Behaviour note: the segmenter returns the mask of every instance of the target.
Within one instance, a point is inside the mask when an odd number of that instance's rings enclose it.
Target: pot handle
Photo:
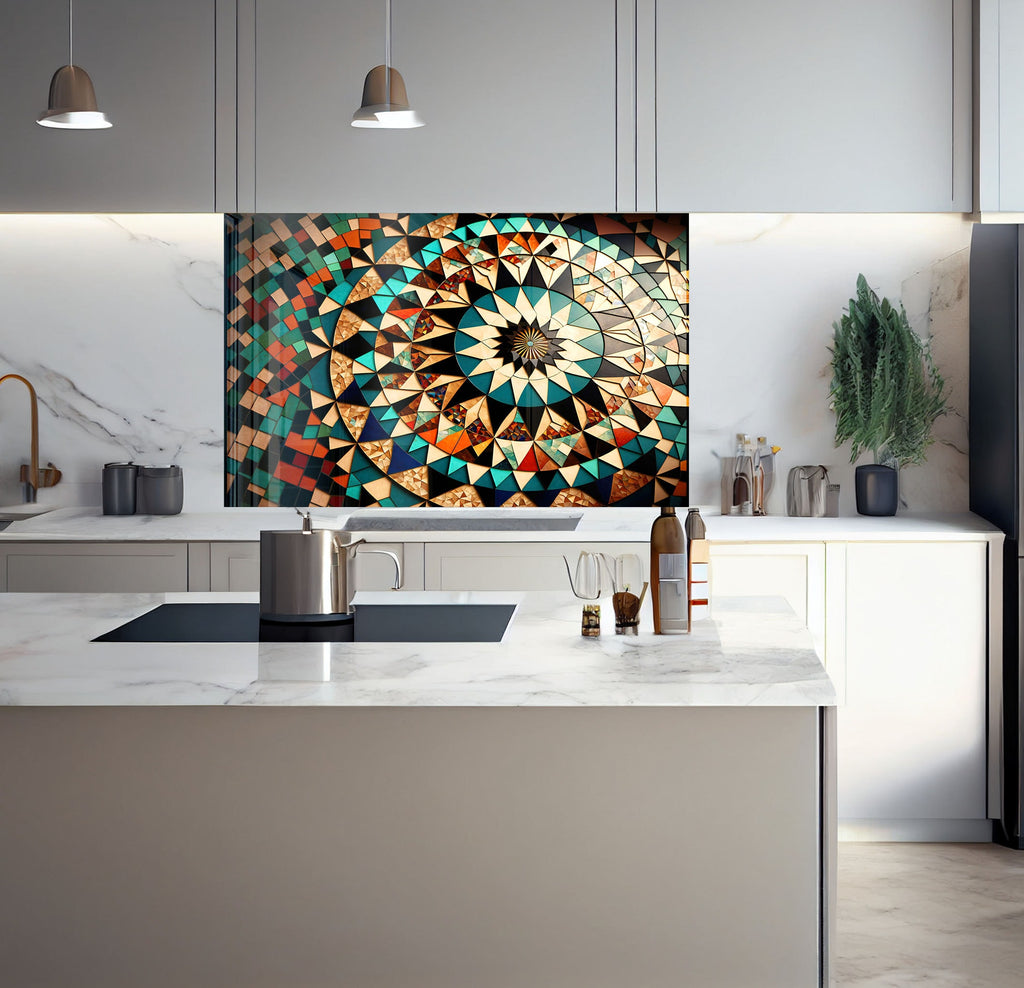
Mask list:
[[[401,563],[397,555],[393,551],[380,549],[374,550],[365,550],[362,554],[376,554],[385,555],[391,558],[395,566],[395,580],[391,590],[400,590],[402,582],[402,574]]]
[[[391,590],[400,590],[403,581],[401,563],[398,556],[393,551],[380,549],[365,550],[363,554],[379,554],[389,556],[395,564],[395,580]],[[366,542],[365,538],[361,538],[351,543],[342,543],[337,536],[334,539],[335,550],[345,554],[350,550],[354,550],[357,546]]]

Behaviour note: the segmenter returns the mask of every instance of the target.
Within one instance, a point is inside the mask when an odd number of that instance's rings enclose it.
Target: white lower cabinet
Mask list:
[[[499,543],[428,543],[424,545],[424,580],[427,589],[451,591],[460,590],[537,590],[568,591],[569,583],[566,560],[574,573],[580,551],[603,552],[615,555],[635,553],[640,556],[646,578],[649,567],[649,543],[503,542]]]
[[[825,574],[825,543],[711,543],[710,590],[712,601],[717,596],[762,596],[769,594],[784,598],[811,632],[819,655],[828,665],[825,647],[826,625]]]
[[[210,590],[239,592],[259,590],[260,575],[259,568],[260,546],[258,542],[239,542],[235,543],[210,543],[210,572]]]
[[[79,592],[136,593],[184,591],[188,589],[188,551],[185,543],[10,543],[0,546],[0,590],[12,592]]]
[[[838,711],[838,803],[841,838],[876,840],[988,840],[991,829],[986,818],[987,542],[943,543],[851,543],[846,546],[845,640],[846,702]]]

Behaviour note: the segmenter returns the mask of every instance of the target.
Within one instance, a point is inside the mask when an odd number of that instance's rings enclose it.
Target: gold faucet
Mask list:
[[[47,463],[47,468],[40,472],[39,468],[38,439],[38,403],[34,386],[24,377],[13,372],[0,377],[0,386],[9,379],[14,379],[22,382],[28,390],[31,404],[31,437],[30,462],[29,466],[21,465],[19,479],[22,485],[24,503],[34,503],[37,498],[37,491],[40,486],[48,487],[56,485],[62,477],[61,471],[56,468],[52,462]]]

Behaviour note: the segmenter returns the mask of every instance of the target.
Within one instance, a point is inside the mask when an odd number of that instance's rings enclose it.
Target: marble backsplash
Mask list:
[[[0,334],[0,371],[15,370],[34,382],[40,397],[40,462],[51,460],[65,473],[60,486],[40,492],[40,501],[64,505],[100,503],[100,477],[103,462],[130,459],[147,463],[180,463],[185,475],[185,510],[208,510],[222,503],[224,331],[223,320],[223,218],[219,215],[0,215],[0,269],[8,315]],[[10,383],[0,389],[0,505],[18,500],[17,465],[28,457],[28,408],[25,390]]]
[[[224,504],[223,438],[224,430],[223,218],[219,215],[45,215],[0,215],[0,277],[8,313],[0,332],[0,375],[12,371],[28,376],[40,393],[40,461],[52,460],[65,474],[61,485],[40,493],[40,501],[62,505],[98,505],[101,465],[111,460],[181,464],[185,477],[185,511],[210,511]],[[841,512],[853,513],[853,472],[848,450],[833,448],[833,418],[827,407],[831,326],[853,293],[857,273],[862,271],[876,292],[903,300],[915,330],[933,336],[937,364],[949,383],[953,413],[940,420],[927,464],[903,471],[902,495],[913,510],[967,510],[967,271],[970,224],[959,214],[871,215],[692,215],[690,219],[691,335],[690,502],[718,506],[718,455],[731,455],[736,431],[765,435],[783,449],[778,459],[782,478],[792,465],[824,462],[842,488]],[[28,403],[24,389],[10,382],[0,389],[0,505],[18,501],[17,466],[28,458]],[[768,501],[771,513],[785,513],[783,481]]]

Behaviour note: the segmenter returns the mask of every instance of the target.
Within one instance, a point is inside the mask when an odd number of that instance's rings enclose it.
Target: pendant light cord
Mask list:
[[[391,6],[391,0],[385,0],[386,14],[385,37],[385,102],[390,109],[391,99],[391,29],[392,25]]]
[[[73,56],[73,0],[69,0],[69,64],[74,65]]]

